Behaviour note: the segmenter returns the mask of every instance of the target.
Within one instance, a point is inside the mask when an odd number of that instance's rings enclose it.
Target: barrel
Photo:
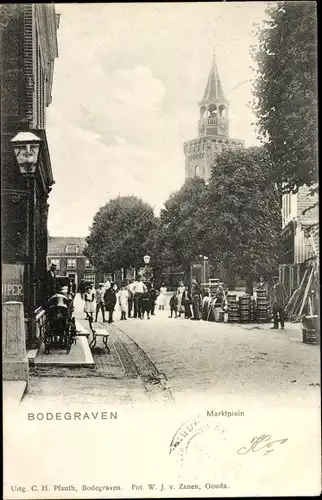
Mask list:
[[[302,320],[302,337],[303,343],[310,344],[320,344],[320,332],[319,315],[312,315],[310,316],[304,316]]]
[[[317,330],[318,329],[310,329],[302,327],[302,339],[303,343],[309,344],[313,344],[315,345],[320,344],[320,336]]]

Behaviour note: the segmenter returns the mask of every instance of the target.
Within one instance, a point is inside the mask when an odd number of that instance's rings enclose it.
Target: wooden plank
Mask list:
[[[291,305],[293,301],[294,303],[295,298],[299,291],[299,288],[296,288],[293,293],[286,305],[285,308],[286,311]]]
[[[300,318],[302,314],[304,307],[311,285],[313,277],[314,270],[313,266],[308,280],[303,299],[300,310],[298,316]]]
[[[304,289],[304,285],[306,277],[308,274],[309,270],[307,269],[306,269],[299,287],[298,288],[298,293],[296,298],[293,304],[292,308],[290,312],[290,316],[292,316],[295,312],[297,305],[298,307],[298,302],[301,296],[301,291],[303,287]]]

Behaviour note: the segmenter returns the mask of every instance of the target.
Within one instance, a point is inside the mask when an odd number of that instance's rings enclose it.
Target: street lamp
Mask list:
[[[40,149],[41,139],[34,134],[30,132],[20,132],[10,141],[13,145],[14,152],[19,166],[21,174],[24,176],[31,176],[35,175],[38,159]]]
[[[28,280],[30,288],[29,305],[29,315],[32,319],[36,304],[36,280],[35,282],[37,261],[36,252],[36,201],[36,172],[42,139],[29,131],[20,131],[11,141],[21,175],[27,180],[27,240],[29,244],[29,253],[30,263],[28,267]]]
[[[148,265],[150,263],[151,257],[149,255],[145,255],[143,258],[145,264]]]

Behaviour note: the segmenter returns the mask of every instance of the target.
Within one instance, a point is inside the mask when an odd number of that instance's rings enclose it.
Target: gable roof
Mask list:
[[[66,254],[66,249],[67,245],[73,245],[73,244],[77,245],[78,250],[77,253],[79,255],[83,254],[84,249],[86,245],[86,237],[48,237],[48,254]]]

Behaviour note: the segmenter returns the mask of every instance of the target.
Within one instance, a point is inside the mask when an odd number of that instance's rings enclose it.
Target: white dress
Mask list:
[[[85,299],[84,306],[84,312],[87,313],[93,313],[97,310],[96,309],[95,291],[91,290],[90,292],[86,292],[84,296],[84,301]]]
[[[163,307],[166,306],[167,298],[166,294],[167,290],[167,287],[161,287],[160,289],[160,293],[158,299],[158,305]]]
[[[184,286],[179,286],[177,290],[178,304],[178,311],[181,312],[185,312],[185,308],[183,303],[182,302],[182,298],[183,294],[186,289],[186,287]]]
[[[121,290],[118,294],[118,302],[120,307],[120,311],[123,312],[127,312],[128,310],[128,301],[129,293],[127,289],[123,290]]]

